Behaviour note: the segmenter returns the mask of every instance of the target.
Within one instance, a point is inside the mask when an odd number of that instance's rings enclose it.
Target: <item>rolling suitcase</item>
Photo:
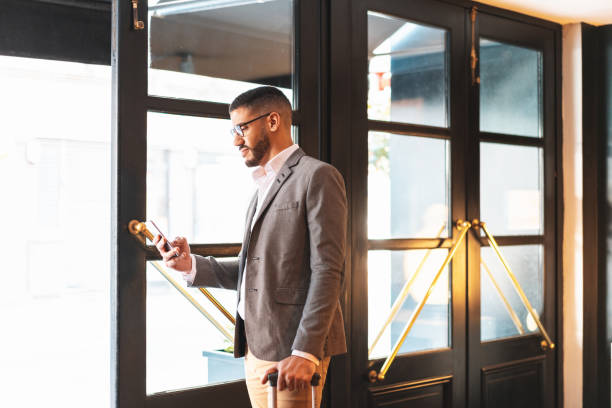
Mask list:
[[[277,408],[277,388],[278,372],[268,374],[268,385],[269,383],[268,392],[268,408]],[[312,408],[316,408],[316,404],[315,397],[316,392],[315,387],[319,386],[320,376],[318,373],[315,373],[311,380],[311,394]]]

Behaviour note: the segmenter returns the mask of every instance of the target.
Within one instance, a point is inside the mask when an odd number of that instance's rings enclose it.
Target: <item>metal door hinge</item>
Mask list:
[[[141,20],[139,20],[138,13],[138,0],[131,0],[132,2],[132,9],[133,25],[133,29],[136,30],[140,30],[144,29],[144,22]]]
[[[470,63],[471,69],[472,85],[479,84],[480,82],[480,77],[476,75],[476,72],[478,64],[478,58],[476,50],[476,33],[475,35],[476,27],[477,11],[477,7],[473,7],[471,10],[471,42]]]

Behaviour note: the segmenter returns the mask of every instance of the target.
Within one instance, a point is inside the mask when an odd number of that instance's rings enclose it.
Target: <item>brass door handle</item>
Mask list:
[[[421,271],[425,263],[432,251],[432,249],[428,249],[422,259],[414,273],[410,279],[406,281],[400,293],[395,301],[385,322],[380,329],[376,337],[370,346],[368,352],[369,357],[388,326],[395,317],[406,300],[411,288]],[[446,227],[446,221],[437,233],[436,238],[439,238]]]
[[[152,264],[164,277],[173,286],[197,309],[229,340],[233,342],[233,335],[226,329],[188,293],[186,289],[182,287],[179,283],[174,280],[171,276],[159,262],[153,261]],[[128,231],[135,236],[142,235],[153,242],[154,236],[148,229],[145,223],[137,220],[133,220],[128,223]],[[203,288],[198,288],[201,293],[205,295],[210,302],[235,326],[235,319],[207,289]]]
[[[534,309],[533,308],[530,303],[515,275],[512,271],[509,265],[503,256],[499,247],[495,239],[488,229],[485,222],[474,220],[475,228],[482,228],[485,235],[491,246],[494,250],[497,256],[503,265],[520,299],[538,327],[544,339],[541,343],[542,350],[551,350],[555,348],[555,345],[552,341]]]
[[[373,383],[384,380],[386,374],[415,323],[433,290],[438,280],[454,256],[458,248],[463,241],[468,231],[471,227],[471,223],[467,221],[457,220],[456,226],[460,233],[456,241],[450,249],[442,265],[434,277],[423,298],[419,303],[411,316],[402,333],[393,348],[391,353],[384,362],[379,372],[372,370],[368,373],[368,380]]]

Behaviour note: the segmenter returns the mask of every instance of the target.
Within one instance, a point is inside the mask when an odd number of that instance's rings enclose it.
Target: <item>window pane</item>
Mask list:
[[[246,167],[229,133],[231,122],[227,120],[205,118],[149,112],[148,117],[147,164],[147,218],[155,221],[169,239],[179,236],[185,236],[190,243],[218,243],[241,242],[244,230],[244,215],[255,190],[250,169]]]
[[[538,51],[488,40],[480,38],[480,131],[537,137],[542,137],[542,53]]]
[[[231,102],[239,93],[260,85],[274,85],[284,90],[288,98],[292,101],[293,61],[294,49],[293,0],[233,0],[197,1],[149,0],[149,94],[226,103]]]
[[[373,239],[404,238],[429,238],[438,236],[447,237],[449,221],[449,146],[448,141],[378,132],[370,132],[368,139],[369,154],[368,177],[368,238]]]
[[[487,270],[491,272],[493,278],[516,315],[526,335],[538,331],[537,325],[523,304],[503,265],[491,247],[482,247],[481,253],[481,340],[483,341],[519,335],[520,333],[492,280]],[[544,291],[544,279],[543,248],[539,245],[525,245],[523,246],[507,246],[501,247],[501,251],[535,311],[538,316],[542,315]]]
[[[419,265],[427,257],[420,272],[412,283],[405,302],[388,328],[384,332],[370,356],[370,359],[383,358],[389,355],[404,329],[417,305],[421,301],[448,253],[445,249],[430,250],[429,255],[427,250],[389,251],[368,251],[368,344],[371,346],[389,315],[390,311],[406,282],[412,279]],[[443,272],[411,331],[400,349],[400,353],[405,353],[449,347],[450,319],[449,303],[450,299],[449,277],[450,267]]]
[[[480,175],[481,179],[480,201],[481,207],[481,219],[486,222],[489,229],[493,235],[518,235],[543,234],[543,157],[541,148],[488,143],[481,143],[480,147],[481,167]]]
[[[227,350],[234,345],[211,323],[176,289],[153,266],[153,262],[147,262],[147,394],[198,386],[244,378],[243,359],[234,359],[232,350]],[[188,292],[233,336],[234,332],[233,326],[196,288],[187,288]],[[232,315],[236,306],[236,292],[222,289],[210,289],[211,293],[220,301]],[[181,273],[167,269],[172,278],[185,289],[186,285]]]
[[[447,38],[448,34],[446,30],[417,24],[406,20],[374,12],[368,12],[368,50],[369,70],[368,115],[370,119],[384,120],[442,127],[447,127],[449,123],[448,102],[448,71]]]
[[[0,246],[5,254],[1,271],[0,300],[0,407],[84,407],[105,408],[110,406],[110,194],[110,143],[111,67],[74,63],[0,56],[0,110],[3,114],[0,123],[0,226]]]

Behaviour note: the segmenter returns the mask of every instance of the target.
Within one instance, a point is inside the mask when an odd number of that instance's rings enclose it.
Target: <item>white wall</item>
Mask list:
[[[562,85],[563,99],[562,104],[563,132],[562,151],[564,216],[563,239],[563,363],[564,381],[564,407],[569,408],[582,408],[582,354],[583,272],[582,197],[582,70],[581,27],[579,23],[563,25],[563,38]]]

